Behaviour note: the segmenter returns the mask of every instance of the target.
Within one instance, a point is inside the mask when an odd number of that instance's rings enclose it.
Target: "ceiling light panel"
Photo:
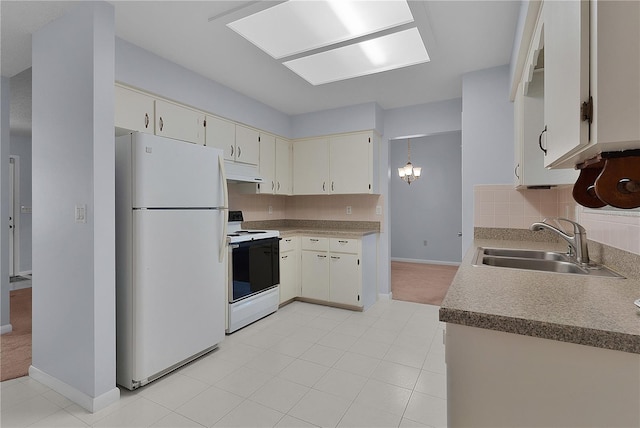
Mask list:
[[[282,63],[313,85],[317,85],[390,70],[426,62],[430,60],[422,39],[416,27],[400,32],[312,55]]]
[[[228,24],[226,25],[273,57],[278,59],[349,40],[414,21],[406,0],[369,1],[347,0],[290,0]]]

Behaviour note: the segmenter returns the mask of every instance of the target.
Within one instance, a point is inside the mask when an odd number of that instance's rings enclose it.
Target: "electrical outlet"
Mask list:
[[[347,206],[346,209],[346,213],[347,215],[351,215],[352,213],[352,208],[351,206]]]
[[[273,214],[273,208],[270,204],[268,207],[268,212],[269,214]]]
[[[376,215],[382,215],[382,207],[378,205],[375,210]]]

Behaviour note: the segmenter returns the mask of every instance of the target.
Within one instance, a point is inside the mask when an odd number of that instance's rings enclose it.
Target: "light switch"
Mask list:
[[[75,206],[75,222],[78,223],[86,223],[86,217],[87,205],[85,204],[80,204]]]

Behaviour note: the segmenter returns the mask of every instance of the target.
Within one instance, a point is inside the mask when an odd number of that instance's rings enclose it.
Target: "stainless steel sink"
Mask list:
[[[623,278],[622,276],[611,270],[603,266],[597,265],[582,266],[574,262],[568,255],[563,253],[535,250],[492,248],[478,247],[473,263],[474,266],[490,266],[504,268],[531,270],[537,271],[570,274],[587,275],[616,278]]]

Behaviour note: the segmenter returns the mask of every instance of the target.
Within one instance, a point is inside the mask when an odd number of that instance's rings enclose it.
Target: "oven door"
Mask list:
[[[230,268],[229,285],[229,302],[233,303],[271,288],[279,284],[279,238],[269,238],[230,244],[229,263]]]

